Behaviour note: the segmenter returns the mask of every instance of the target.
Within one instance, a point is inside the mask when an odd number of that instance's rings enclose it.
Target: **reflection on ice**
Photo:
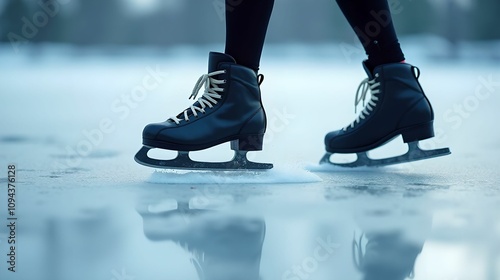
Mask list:
[[[368,280],[397,279],[414,278],[414,270],[415,260],[422,250],[423,244],[413,243],[405,239],[400,232],[387,232],[385,233],[375,233],[368,235],[361,235],[358,240],[353,240],[353,256],[355,264],[359,271],[364,275],[363,279]]]
[[[265,233],[265,224],[263,219],[259,218],[243,217],[224,215],[207,210],[190,209],[186,203],[180,203],[178,209],[161,213],[139,212],[143,219],[144,234],[151,241],[172,241],[191,254],[191,263],[195,267],[200,279],[229,280],[233,279],[252,280],[260,280],[260,262]]]
[[[309,201],[304,197],[307,190],[295,185],[285,185],[283,190],[301,193],[305,200],[300,201],[281,195],[275,185],[266,185],[271,190],[267,193],[249,191],[256,185],[239,185],[213,186],[211,190],[181,185],[149,185],[154,188],[143,187],[138,198],[131,199],[115,191],[105,191],[106,195],[118,202],[104,207],[101,200],[92,202],[86,195],[80,196],[81,202],[52,209],[46,205],[29,219],[25,218],[20,229],[19,242],[23,244],[18,254],[30,265],[30,270],[21,269],[14,279],[119,279],[117,275],[126,275],[135,279],[165,279],[248,280],[281,279],[288,280],[317,279],[400,280],[409,279],[495,279],[499,256],[498,237],[499,218],[497,213],[484,211],[495,204],[485,199],[483,208],[471,209],[474,204],[463,200],[459,212],[452,203],[432,197],[433,188],[421,191],[420,196],[409,196],[403,193],[389,191],[381,185],[352,186],[320,191],[325,198]],[[342,199],[334,199],[331,193],[344,194]],[[2,280],[7,275],[1,270]],[[407,186],[407,191],[412,192],[411,186]]]

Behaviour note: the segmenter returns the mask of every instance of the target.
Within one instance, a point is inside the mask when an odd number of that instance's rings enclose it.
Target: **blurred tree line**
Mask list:
[[[146,13],[135,13],[120,0],[39,0],[35,1],[21,0],[4,0],[0,18],[0,40],[4,42],[56,42],[82,45],[97,44],[158,45],[221,43],[224,39],[224,0],[159,0],[156,9]],[[453,42],[460,40],[491,40],[500,39],[500,25],[497,14],[500,10],[500,0],[475,0],[468,6],[459,5],[456,0],[441,0],[439,6],[426,0],[390,0],[393,15],[399,34],[432,34],[441,36]],[[334,1],[330,0],[300,1],[296,0],[277,0],[268,33],[268,42],[323,42],[345,40],[352,41],[354,35]]]

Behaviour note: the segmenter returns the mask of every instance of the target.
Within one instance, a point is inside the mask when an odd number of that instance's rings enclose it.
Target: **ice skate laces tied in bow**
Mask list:
[[[374,79],[370,80],[367,78],[362,81],[359,86],[356,93],[355,100],[355,114],[357,111],[357,105],[362,101],[364,107],[366,96],[369,90],[371,91],[371,97],[365,107],[360,113],[356,119],[349,125],[343,128],[345,132],[349,127],[354,128],[354,126],[371,113],[376,105],[379,99],[377,95],[380,93],[379,87],[381,83],[376,81],[380,74],[376,73]]]
[[[221,99],[222,96],[218,93],[224,91],[224,89],[219,87],[218,85],[226,83],[226,80],[218,80],[212,77],[222,74],[226,72],[226,70],[219,70],[201,76],[196,83],[194,88],[189,98],[194,100],[198,94],[199,90],[205,85],[205,90],[203,94],[194,104],[184,111],[176,116],[171,118],[177,125],[183,120],[189,121],[189,111],[191,111],[193,116],[197,117],[199,112],[203,114],[205,113],[205,109],[207,106],[211,108],[218,103],[217,99]],[[182,120],[182,115],[184,117]]]

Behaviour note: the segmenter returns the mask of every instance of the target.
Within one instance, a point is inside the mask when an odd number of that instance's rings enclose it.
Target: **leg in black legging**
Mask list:
[[[337,0],[338,5],[361,42],[368,56],[368,65],[372,70],[377,66],[383,64],[400,62],[405,59],[398,40],[393,24],[388,2],[387,0]]]
[[[254,69],[256,72],[259,68],[259,64],[262,51],[269,21],[275,0],[226,0],[226,40],[225,53],[232,56],[238,64]]]

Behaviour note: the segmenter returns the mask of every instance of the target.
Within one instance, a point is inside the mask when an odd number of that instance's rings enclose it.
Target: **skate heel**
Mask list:
[[[422,140],[434,137],[433,121],[431,121],[426,123],[413,126],[410,127],[406,129],[401,133],[403,138],[404,143],[408,143],[410,142]]]
[[[239,139],[231,141],[231,149],[237,151],[258,151],[262,150],[263,144],[263,140],[264,134],[255,134],[251,135],[243,135],[239,136]]]

